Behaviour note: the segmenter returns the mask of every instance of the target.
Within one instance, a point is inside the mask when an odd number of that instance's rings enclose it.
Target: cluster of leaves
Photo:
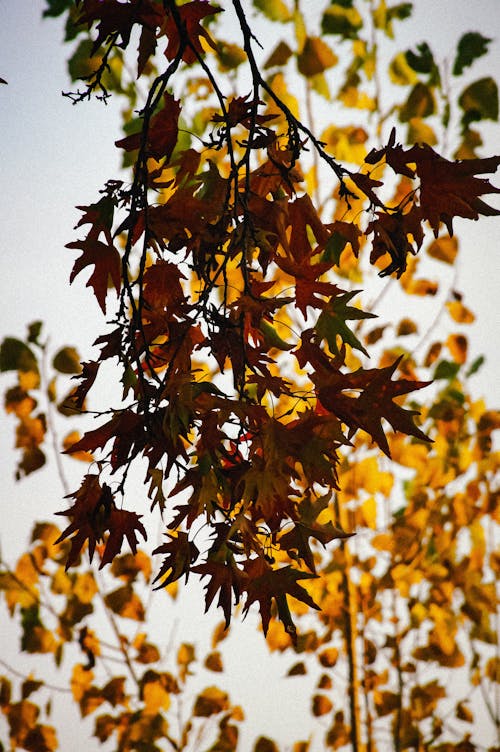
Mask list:
[[[349,534],[334,523],[318,521],[324,495],[336,490],[339,453],[361,429],[389,456],[384,424],[424,441],[426,436],[414,422],[415,414],[393,400],[425,386],[424,382],[393,378],[400,360],[384,368],[355,367],[351,351],[367,352],[347,323],[373,315],[348,305],[354,295],[326,278],[340,261],[335,249],[349,244],[357,256],[361,238],[373,236],[371,262],[391,258],[380,274],[401,274],[423,243],[425,221],[437,235],[443,222],[451,235],[453,218],[496,213],[480,197],[497,189],[475,175],[496,170],[500,158],[450,162],[424,143],[405,149],[396,142],[394,129],[386,147],[369,152],[359,170],[351,170],[337,162],[264,78],[255,59],[253,35],[239,0],[231,5],[239,25],[252,84],[248,96],[224,96],[207,53],[218,48],[203,22],[219,13],[221,8],[196,0],[187,4],[80,2],[76,23],[95,29],[91,55],[104,48],[102,63],[91,76],[82,98],[102,84],[102,73],[115,47],[127,48],[134,27],[140,34],[137,75],[141,80],[157,47],[166,65],[154,76],[135,131],[116,143],[132,156],[134,177],[130,188],[117,181],[108,183],[99,201],[83,208],[78,227],[89,227],[85,237],[67,245],[80,251],[70,278],[93,266],[88,282],[102,310],[106,312],[108,284],[115,289],[119,300],[112,331],[97,339],[102,348],[96,361],[85,363],[74,398],[80,408],[105,361],[112,359],[121,366],[124,401],[101,426],[88,432],[67,451],[100,453],[100,474],[86,476],[67,515],[71,522],[62,537],[74,535],[68,564],[74,564],[86,540],[91,558],[97,541],[110,531],[102,563],[111,562],[126,537],[135,552],[137,532],[147,535],[136,513],[116,506],[131,465],[138,456],[147,458],[151,503],[168,516],[167,542],[155,551],[165,555],[159,576],[166,584],[194,571],[207,579],[207,608],[216,597],[228,625],[234,604],[245,594],[245,611],[257,600],[266,633],[273,601],[288,633],[296,635],[288,604],[289,595],[315,607],[301,582],[315,576],[309,539],[326,543]],[[323,222],[303,184],[300,157],[312,148],[338,179],[339,216],[355,201],[372,215],[369,223]],[[170,90],[182,66],[198,67],[216,102],[203,127],[198,124],[199,151],[179,136],[182,104]],[[401,199],[386,203],[380,196],[382,166],[386,165],[407,183]],[[318,41],[305,39],[298,66],[308,75],[322,62],[326,50]],[[285,553],[293,564],[275,566],[270,548]],[[204,552],[193,544],[202,523],[207,534]],[[336,33],[330,8],[322,21],[325,34]],[[169,499],[183,493],[175,509],[165,498],[164,486],[169,486]]]
[[[430,259],[453,264],[457,250],[452,220],[498,214],[482,197],[500,191],[480,176],[496,171],[500,157],[479,158],[480,135],[470,124],[498,116],[498,94],[493,78],[468,83],[454,102],[451,84],[426,43],[393,56],[388,73],[404,100],[389,107],[378,78],[377,34],[392,38],[394,23],[410,16],[412,4],[329,2],[321,16],[321,37],[308,32],[304,14],[279,0],[253,3],[269,21],[294,24],[295,40],[288,34],[263,61],[242,4],[236,0],[221,7],[199,0],[184,3],[81,0],[68,14],[67,38],[79,40],[69,71],[85,79],[84,90],[67,94],[74,102],[115,92],[127,97],[125,136],[116,142],[133,172],[132,182],[109,181],[95,203],[80,208],[86,236],[67,245],[79,251],[70,279],[92,269],[87,283],[111,325],[99,339],[97,359],[65,369],[54,359],[56,371],[77,374],[77,385],[65,401],[72,413],[81,412],[110,362],[121,375],[116,406],[102,412],[100,425],[64,445],[69,456],[95,460],[63,514],[70,521],[62,533],[49,526],[57,548],[29,573],[5,570],[1,586],[12,610],[19,604],[27,633],[42,636],[32,651],[44,653],[39,607],[25,616],[19,589],[51,576],[47,560],[57,561],[60,581],[90,577],[79,556],[85,547],[126,584],[104,596],[107,611],[126,619],[146,619],[136,592],[138,574],[168,591],[193,572],[206,582],[206,609],[214,602],[223,609],[225,628],[240,601],[245,613],[256,603],[270,648],[313,654],[322,671],[312,701],[313,716],[333,715],[324,742],[327,748],[377,749],[376,738],[391,738],[393,749],[471,750],[470,733],[475,716],[467,697],[448,696],[444,672],[455,670],[483,695],[492,724],[499,723],[494,688],[497,679],[494,576],[499,564],[492,541],[499,522],[494,481],[499,456],[491,451],[491,434],[499,425],[498,415],[470,397],[465,381],[481,364],[467,362],[467,339],[461,331],[431,345],[420,363],[402,343],[419,330],[405,309],[391,323],[401,341],[389,348],[384,325],[361,334],[374,315],[352,304],[370,263],[406,294],[435,296],[438,283],[416,276],[422,247]],[[136,683],[136,707],[130,712],[124,682],[97,687],[91,674],[98,656],[87,621],[97,589],[69,621],[88,662],[74,671],[75,699],[90,713],[106,701],[119,710],[98,718],[95,733],[102,742],[115,733],[122,750],[135,749],[148,729],[150,750],[162,739],[183,750],[187,731],[174,740],[164,721],[182,678],[150,669]],[[18,371],[19,383],[5,403],[19,418],[20,475],[40,468],[47,421],[36,410],[38,329],[31,327],[26,341],[4,340],[1,369]],[[318,138],[301,117],[298,102],[286,85],[284,71],[294,63],[305,84],[305,101],[317,95],[374,116],[376,146],[369,151],[366,125],[327,126]],[[146,539],[148,520],[126,507],[129,470],[138,461],[147,465],[145,495],[165,525],[165,542],[152,552],[161,559],[153,578],[151,559],[137,549],[138,535]],[[475,32],[460,39],[451,73],[457,80],[491,41]],[[221,712],[219,749],[236,749],[238,710],[217,701],[212,712]],[[456,121],[460,134],[453,160],[436,152],[438,126],[448,133]],[[461,325],[474,318],[451,287],[446,305],[452,319]],[[405,148],[391,128],[386,147],[379,147],[386,120],[394,113],[407,130]],[[216,23],[231,12],[242,46],[223,40]],[[402,400],[432,379],[445,386],[429,392],[427,407]],[[142,647],[118,634],[125,666],[134,682],[132,651]],[[14,742],[30,750],[29,733],[42,733],[35,714]],[[397,487],[386,458],[400,465],[406,478],[403,489]],[[3,683],[6,713],[24,713]],[[47,13],[58,15],[69,3],[51,0]],[[125,84],[122,72],[131,65],[139,81]],[[309,669],[305,657],[289,671],[297,676]],[[56,642],[69,641],[59,616]],[[331,95],[330,68],[341,86]],[[134,39],[139,53],[124,66]],[[119,555],[125,538],[135,555]],[[243,95],[237,85],[243,68],[247,76]],[[346,692],[336,690],[342,676],[348,676]],[[263,738],[255,749],[277,748]],[[335,183],[325,197],[319,185]],[[379,366],[366,367],[369,353]],[[298,637],[295,619],[305,624]]]

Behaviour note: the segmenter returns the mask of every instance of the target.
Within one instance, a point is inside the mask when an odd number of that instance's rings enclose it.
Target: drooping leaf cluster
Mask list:
[[[207,579],[207,606],[216,599],[229,625],[233,606],[245,595],[246,607],[258,599],[265,630],[273,600],[288,631],[295,633],[286,602],[289,595],[314,605],[299,581],[314,574],[308,540],[315,535],[303,535],[302,498],[314,509],[318,499],[338,488],[339,451],[362,429],[389,456],[386,425],[425,441],[425,434],[414,422],[415,414],[394,400],[424,386],[425,382],[393,378],[400,360],[382,369],[351,366],[351,349],[367,353],[348,322],[372,315],[348,305],[354,294],[327,279],[340,260],[332,248],[350,244],[355,256],[365,236],[372,241],[371,262],[389,258],[380,274],[402,274],[423,243],[425,222],[437,236],[443,223],[451,235],[453,218],[497,213],[481,197],[498,190],[476,175],[496,171],[500,158],[449,161],[423,142],[405,150],[392,132],[386,147],[369,152],[359,168],[351,169],[336,160],[264,77],[255,57],[256,43],[239,0],[225,8],[239,25],[243,58],[252,79],[246,95],[225,95],[217,74],[217,43],[210,34],[210,20],[222,11],[220,7],[198,0],[184,4],[80,2],[74,22],[92,29],[91,57],[101,50],[102,63],[90,77],[81,99],[103,85],[102,77],[115,48],[126,49],[132,34],[140,34],[136,76],[145,78],[154,52],[158,67],[133,132],[116,142],[133,163],[133,183],[109,182],[97,203],[81,208],[85,237],[68,244],[79,252],[70,280],[91,267],[88,281],[103,312],[110,311],[113,329],[98,339],[98,359],[84,364],[74,398],[80,408],[104,361],[113,360],[122,371],[124,402],[66,451],[99,453],[102,479],[90,473],[76,494],[63,537],[74,534],[70,565],[88,540],[91,557],[97,541],[109,534],[102,562],[110,562],[126,536],[135,550],[135,530],[146,533],[135,512],[124,510],[114,497],[123,493],[128,470],[137,457],[147,458],[151,503],[165,513],[168,542],[155,551],[167,555],[160,570],[168,582],[194,571]],[[348,210],[353,200],[364,206],[359,224],[322,220],[304,184],[300,159],[312,149],[338,183],[339,205]],[[174,95],[176,77],[197,67],[215,105],[194,139],[181,138],[181,118],[188,105]],[[384,163],[409,184],[398,202],[382,200],[380,173]],[[327,56],[326,47],[312,38],[303,47],[299,70],[310,76]],[[313,518],[323,544],[352,532]],[[277,567],[268,551],[276,548],[293,558],[293,567]],[[192,544],[202,524],[206,541],[204,551]],[[331,7],[322,19],[325,33],[333,33]],[[106,294],[110,285],[119,297],[116,312]]]

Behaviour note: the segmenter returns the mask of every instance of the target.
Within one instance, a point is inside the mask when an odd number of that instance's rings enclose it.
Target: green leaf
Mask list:
[[[73,7],[73,0],[46,0],[47,7],[43,10],[42,17],[57,17],[61,15],[65,12],[69,10]]]
[[[392,23],[393,20],[403,20],[407,18],[411,15],[413,8],[412,3],[401,3],[397,5],[387,7],[385,0],[381,0],[380,4],[374,11],[373,16],[375,27],[381,29],[390,39],[394,38],[394,35]]]
[[[321,262],[328,262],[332,261],[338,266],[340,262],[340,257],[344,249],[348,242],[348,239],[338,232],[334,232],[326,242],[324,251],[321,258]]]
[[[19,370],[17,371],[39,373],[36,357],[30,348],[23,342],[15,338],[7,337],[3,341],[0,347],[0,371]]]
[[[64,347],[59,350],[54,357],[52,364],[54,369],[63,374],[77,374],[81,373],[82,369],[80,362],[80,357],[76,349],[68,346],[69,347]]]
[[[481,368],[485,361],[485,356],[483,355],[479,355],[473,362],[469,368],[466,373],[466,376],[469,377],[474,374]]]
[[[416,53],[410,50],[405,53],[407,63],[409,64],[411,68],[417,72],[426,74],[431,73],[435,65],[433,55],[427,43],[423,42],[417,46],[417,51]]]
[[[419,82],[412,89],[405,104],[401,107],[399,117],[402,122],[407,122],[413,118],[423,118],[427,117],[435,112],[436,106],[434,94],[431,88],[423,83]]]
[[[354,349],[356,349],[368,356],[368,353],[356,336],[348,327],[346,323],[347,320],[360,320],[368,318],[376,318],[376,315],[366,312],[354,307],[346,305],[354,296],[358,294],[359,290],[355,290],[331,298],[327,305],[318,318],[315,329],[319,337],[326,340],[331,352],[335,354],[339,354],[339,349],[337,341],[339,335],[344,344],[348,344]]]
[[[468,32],[462,36],[457,45],[457,52],[452,71],[454,76],[458,76],[462,74],[464,69],[472,65],[475,60],[487,53],[489,44],[493,39],[484,37],[478,32]]]
[[[102,58],[98,52],[91,56],[91,52],[93,47],[93,41],[90,39],[84,39],[79,44],[72,56],[68,61],[68,71],[72,81],[86,78],[96,71],[102,62]]]
[[[435,369],[433,376],[434,380],[444,379],[445,380],[452,380],[457,374],[460,368],[460,365],[461,364],[449,361],[443,360],[438,363]]]
[[[43,322],[41,321],[35,321],[28,325],[28,334],[27,341],[31,343],[39,345],[38,340],[42,330]]]
[[[496,82],[490,77],[485,77],[474,82],[467,87],[462,93],[459,99],[459,104],[464,112],[461,121],[465,129],[471,122],[486,119],[497,121],[499,113],[499,107],[498,90]]]
[[[332,4],[326,10],[322,18],[321,27],[323,34],[337,34],[341,36],[345,39],[355,39],[358,35],[358,31],[363,27],[363,20],[357,9],[352,7],[352,3],[343,3],[337,2]]]

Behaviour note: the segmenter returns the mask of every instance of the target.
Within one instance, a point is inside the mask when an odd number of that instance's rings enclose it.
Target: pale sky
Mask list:
[[[106,179],[118,176],[120,153],[112,146],[117,137],[117,102],[106,107],[96,102],[73,107],[60,93],[69,88],[65,65],[68,49],[61,46],[61,20],[41,20],[42,0],[0,0],[0,76],[8,81],[8,86],[0,86],[0,286],[3,301],[0,336],[24,336],[26,325],[37,318],[43,320],[54,347],[76,343],[84,360],[91,357],[90,343],[102,332],[99,310],[81,275],[70,289],[67,282],[75,254],[63,246],[78,236],[72,229],[80,214],[72,207],[93,202]],[[237,623],[238,634],[230,638],[226,671],[219,683],[230,685],[232,698],[244,706],[248,719],[247,740],[259,732],[281,739],[284,744],[308,735],[303,723],[312,723],[312,717],[302,711],[315,677],[305,677],[298,692],[294,679],[282,679],[294,656],[268,656],[256,631],[257,618],[251,617],[243,624]],[[500,393],[499,314],[500,267],[498,243],[500,219],[486,218],[478,223],[455,222],[463,253],[457,286],[465,295],[464,301],[478,316],[478,322],[465,330],[475,354],[485,353],[488,361],[476,380],[476,392],[485,392],[490,406],[498,405]],[[3,521],[0,536],[3,553],[11,562],[28,537],[32,519],[48,519],[60,506],[61,490],[53,471],[36,473],[18,484],[14,484],[13,421],[2,416],[0,438],[2,489],[0,500]],[[487,36],[500,35],[500,0],[415,0],[414,21],[402,23],[401,50],[427,39],[437,56],[452,56],[457,40],[466,31],[478,31]],[[200,601],[193,597],[179,613],[157,614],[156,619],[164,624],[165,641],[173,623],[178,622],[178,637],[208,644],[208,623],[220,621],[220,614],[207,621]],[[500,41],[494,42],[489,56],[476,64],[473,78],[500,74]],[[499,123],[488,125],[482,157],[500,152]],[[70,461],[69,477],[73,488],[79,484],[83,466]],[[88,751],[88,743],[82,738],[75,748],[70,726],[66,730],[73,752]],[[9,639],[0,639],[0,654],[10,655]],[[14,381],[9,373],[0,377],[2,391]],[[18,659],[23,668],[41,665],[25,657]],[[209,675],[206,683],[218,683],[220,675]],[[500,173],[487,177],[500,186]],[[498,197],[485,197],[488,202],[499,206]],[[313,0],[308,4],[312,10],[319,5]],[[269,51],[275,44],[274,36],[269,41]],[[1,625],[0,636],[10,627]],[[241,691],[235,690],[242,675]]]

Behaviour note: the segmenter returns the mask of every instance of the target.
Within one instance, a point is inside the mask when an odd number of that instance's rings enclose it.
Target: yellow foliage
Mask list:
[[[282,623],[274,619],[271,619],[269,625],[266,640],[268,646],[271,651],[277,650],[281,652],[289,648],[290,646],[290,638],[283,628]]]
[[[73,591],[76,597],[83,603],[91,603],[95,594],[98,592],[98,587],[92,572],[86,572],[78,575],[73,587]]]
[[[446,303],[446,306],[450,315],[454,321],[463,324],[467,324],[475,322],[475,315],[464,305],[459,301],[451,301]]]
[[[429,604],[429,618],[433,621],[433,625],[430,636],[430,641],[438,645],[441,650],[445,655],[450,656],[454,653],[456,644],[455,639],[457,628],[456,617],[454,613],[447,609],[442,608],[435,603]]]
[[[403,597],[408,598],[410,594],[410,586],[421,582],[423,578],[423,574],[421,570],[417,569],[413,566],[409,566],[404,564],[398,564],[392,568],[392,576],[396,586]]]
[[[155,715],[160,710],[168,710],[171,702],[170,695],[164,688],[159,680],[156,681],[146,682],[143,687],[143,698],[145,706],[145,712],[148,714]]]
[[[81,664],[74,664],[70,685],[74,700],[78,703],[81,701],[85,693],[89,690],[92,685],[94,675],[93,671],[85,669]]]

